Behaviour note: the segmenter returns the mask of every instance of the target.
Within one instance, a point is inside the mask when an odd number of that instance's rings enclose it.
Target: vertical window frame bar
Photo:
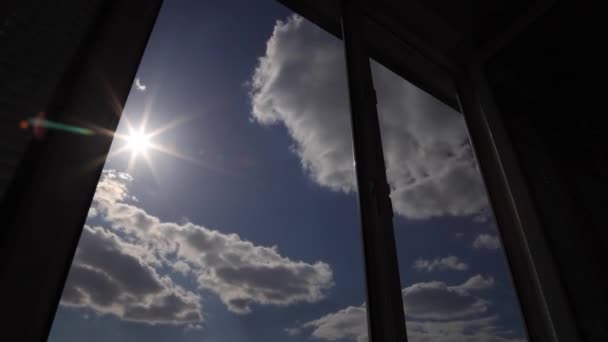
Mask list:
[[[365,273],[368,337],[371,342],[396,341],[407,341],[406,326],[393,225],[393,213],[385,167],[379,122],[369,56],[364,35],[365,18],[361,0],[346,0],[341,2],[342,32],[346,61],[351,120],[351,124],[361,226]]]

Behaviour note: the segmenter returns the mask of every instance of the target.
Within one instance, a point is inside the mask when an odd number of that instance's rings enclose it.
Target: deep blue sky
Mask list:
[[[286,307],[254,305],[251,314],[241,315],[229,311],[214,293],[201,291],[206,319],[201,330],[190,331],[181,326],[160,325],[126,322],[112,315],[99,315],[90,310],[59,307],[49,342],[92,341],[271,341],[310,341],[310,333],[287,337],[285,329],[364,302],[362,259],[356,195],[329,190],[316,184],[305,172],[297,155],[289,150],[293,142],[286,129],[280,125],[265,127],[250,120],[251,106],[247,85],[277,21],[286,19],[291,12],[272,0],[188,1],[166,0],[154,29],[138,72],[138,78],[148,87],[145,92],[133,90],[125,108],[125,117],[138,126],[147,103],[151,110],[148,127],[155,129],[177,118],[188,117],[188,121],[160,135],[157,141],[199,161],[195,163],[153,152],[150,159],[155,176],[141,159],[130,173],[134,179],[129,192],[138,197],[138,205],[154,216],[170,222],[188,221],[226,233],[236,233],[243,239],[262,246],[277,246],[282,256],[310,263],[321,261],[328,263],[334,272],[334,285],[323,300],[313,303],[300,303]],[[500,316],[502,327],[515,330],[518,337],[523,334],[502,251],[472,249],[471,242],[480,233],[492,233],[491,221],[477,222],[468,217],[441,217],[419,220],[396,217],[395,226],[403,288],[417,282],[438,280],[454,285],[464,282],[474,274],[491,275],[496,283],[485,297],[492,301],[492,311]],[[417,258],[432,258],[456,255],[471,266],[467,272],[442,271],[428,272],[413,270],[412,265]],[[107,161],[105,168],[126,171],[128,154],[114,157]],[[176,281],[186,287],[190,285],[187,279],[176,277]],[[122,121],[119,131],[127,133],[126,126]]]

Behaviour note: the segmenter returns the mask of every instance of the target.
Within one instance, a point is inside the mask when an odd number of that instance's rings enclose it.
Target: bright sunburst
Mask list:
[[[148,119],[151,113],[155,98],[153,93],[146,103],[142,113],[142,119],[138,127],[134,126],[129,119],[129,115],[123,112],[123,108],[112,93],[113,106],[116,113],[122,113],[121,123],[126,125],[127,130],[126,134],[109,130],[91,125],[96,133],[109,136],[113,138],[115,142],[120,142],[122,145],[113,145],[112,150],[106,155],[100,156],[90,162],[90,166],[98,166],[114,156],[130,152],[130,156],[127,167],[127,172],[132,171],[137,159],[141,158],[145,161],[153,175],[156,178],[155,170],[152,166],[152,158],[155,153],[166,155],[201,166],[214,169],[218,169],[214,165],[210,165],[197,159],[181,153],[174,147],[166,146],[158,139],[160,135],[196,117],[192,115],[181,115],[173,120],[158,128],[151,130],[147,130],[147,125]]]
[[[130,131],[130,135],[126,136],[127,147],[131,152],[132,154],[136,154],[145,153],[151,145],[150,136],[143,131],[143,129],[138,130]]]
[[[123,134],[116,132],[111,133],[113,137],[123,144],[119,147],[112,150],[108,156],[110,157],[125,153],[130,153],[129,163],[128,161],[127,171],[132,170],[136,163],[137,159],[143,158],[150,168],[150,170],[154,173],[151,163],[151,158],[153,153],[159,153],[172,156],[183,160],[193,162],[198,164],[198,161],[162,144],[158,141],[158,136],[182,123],[191,119],[191,117],[181,117],[159,128],[152,130],[146,130],[149,112],[147,109],[144,113],[142,121],[138,127],[135,127],[126,116],[123,116],[124,124],[126,124],[127,134]]]

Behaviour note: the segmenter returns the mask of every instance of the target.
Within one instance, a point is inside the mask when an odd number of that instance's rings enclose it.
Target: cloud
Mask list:
[[[480,311],[477,299],[471,300],[453,299],[462,296],[474,297],[470,294],[470,290],[478,290],[482,288],[477,284],[472,287],[472,283],[478,283],[480,279],[484,279],[486,287],[491,286],[491,279],[476,275],[461,285],[449,286],[442,282],[418,283],[403,289],[407,323],[408,340],[412,342],[454,342],[458,341],[469,342],[521,342],[525,340],[515,337],[512,331],[503,329],[498,326],[498,316],[494,315],[482,317],[464,318],[476,312],[484,314],[485,310]],[[303,324],[295,329],[300,333],[308,328],[312,336],[321,340],[334,341],[342,339],[363,342],[368,341],[367,331],[366,308],[364,304],[360,306],[351,306],[326,315],[320,318]],[[454,315],[457,310],[461,313],[468,312],[464,315],[460,314]],[[432,289],[434,296],[426,290]],[[412,311],[412,306],[417,308]]]
[[[61,302],[65,306],[91,309],[102,314],[111,314],[128,321],[143,322],[150,324],[193,324],[203,320],[202,309],[199,296],[178,286],[168,277],[161,277],[145,258],[148,252],[137,246],[127,242],[117,235],[102,228],[85,226],[65,287]]]
[[[198,284],[198,289],[205,289],[217,294],[230,311],[241,314],[250,313],[253,304],[284,306],[300,302],[315,302],[324,298],[326,290],[333,286],[333,272],[328,264],[321,262],[310,263],[292,260],[281,255],[276,246],[259,246],[242,239],[237,234],[227,234],[188,222],[165,222],[132,204],[128,188],[133,179],[127,174],[106,169],[102,175],[92,204],[97,212],[97,219],[110,228],[96,228],[96,232],[125,248],[108,248],[102,261],[95,262],[94,274],[89,273],[89,278],[109,274],[127,266],[126,261],[117,260],[117,255],[137,256],[137,263],[131,262],[130,274],[124,274],[123,287],[113,289],[118,293],[123,293],[125,288],[136,288],[155,283],[148,279],[142,282],[141,277],[127,277],[138,275],[158,276],[162,268],[170,271],[162,278],[164,282],[171,282],[171,273],[179,273],[188,277]],[[130,319],[123,311],[114,311],[114,302],[102,305],[96,302],[82,301],[65,301],[66,305],[89,307],[100,313],[113,313],[121,318]],[[99,256],[101,240],[87,240],[85,233],[78,249],[93,250]],[[88,264],[88,253],[78,252],[75,259],[75,265]],[[83,291],[93,293],[97,282],[81,282]],[[141,309],[129,313],[141,318],[132,320],[146,320],[145,312]],[[142,265],[148,273],[138,270],[134,265]],[[165,303],[174,305],[175,298],[171,297],[172,302]],[[161,311],[150,306],[150,310]],[[150,297],[151,305],[155,297]],[[166,286],[178,288],[172,284]]]
[[[484,277],[478,274],[478,275],[473,276],[460,286],[460,288],[467,290],[481,290],[489,288],[493,286],[494,284],[494,279],[491,277]]]
[[[267,44],[265,56],[260,59],[251,81],[252,119],[263,125],[281,124],[286,127],[294,143],[292,149],[299,156],[303,169],[318,184],[333,190],[347,192],[355,191],[355,186],[344,57],[340,41],[298,16],[291,16],[285,21],[278,21]],[[403,216],[418,219],[446,215],[484,215],[488,206],[480,175],[477,169],[462,116],[376,63],[372,63],[388,175],[395,212]]]
[[[511,331],[503,329],[498,325],[498,317],[497,315],[477,319],[446,321],[448,322],[426,321],[407,321],[408,337],[408,341],[415,342],[523,342],[527,340],[518,337]]]
[[[418,270],[425,270],[429,272],[436,270],[449,270],[464,271],[468,269],[468,265],[457,257],[455,256],[447,256],[449,257],[437,258],[432,260],[426,259],[417,259],[414,263],[413,267]]]
[[[97,216],[98,214],[96,209],[92,207],[90,208],[89,209],[89,210],[87,214],[87,218],[92,218]]]
[[[480,275],[476,275],[460,285],[450,286],[443,282],[437,281],[417,283],[402,289],[404,304],[404,308],[407,316],[412,318],[445,320],[465,317],[483,313],[488,310],[489,301],[479,298],[471,292],[475,290],[481,290],[489,287],[494,283],[491,277],[486,278]]]
[[[473,247],[477,249],[488,249],[492,250],[499,249],[501,245],[499,240],[497,236],[493,235],[485,234],[481,234],[477,236],[473,242]]]
[[[426,321],[408,320],[406,324],[407,328],[408,341],[413,342],[524,342],[525,339],[514,336],[513,332],[498,327],[498,316],[494,315],[477,319],[444,321]],[[327,341],[348,340],[363,342],[368,342],[366,308],[362,306],[351,306],[305,324],[304,328],[312,329],[311,335],[318,339]]]
[[[302,329],[298,327],[294,327],[296,328],[285,328],[284,330],[287,335],[292,336],[296,336],[301,334],[302,333]]]
[[[302,328],[313,328],[311,335],[317,338],[330,341],[333,341],[345,338],[354,340],[358,342],[362,342],[367,341],[367,333],[366,310],[365,305],[359,306],[350,306],[346,308],[324,316],[318,319],[304,324]]]
[[[142,92],[146,91],[147,87],[145,84],[141,83],[140,79],[139,78],[135,78],[135,85],[136,89]]]

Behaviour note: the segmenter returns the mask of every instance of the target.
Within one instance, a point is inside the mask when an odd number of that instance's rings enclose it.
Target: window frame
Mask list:
[[[502,123],[490,89],[485,79],[484,66],[490,58],[553,5],[554,1],[540,1],[510,25],[507,30],[482,49],[461,70],[443,60],[436,64],[437,57],[424,53],[430,51],[426,47],[395,40],[394,35],[386,30],[372,18],[373,14],[364,12],[365,0],[341,0],[340,14],[343,18],[352,14],[352,7],[357,7],[359,28],[343,25],[341,35],[345,42],[345,51],[348,61],[350,52],[351,59],[372,57],[409,81],[413,75],[415,84],[453,107],[445,88],[433,87],[438,81],[451,79],[458,102],[456,107],[464,116],[469,134],[496,219],[516,294],[530,341],[582,341],[574,321],[574,315],[568,303],[568,298],[558,273],[558,267],[551,253],[549,242],[544,234],[524,177]],[[386,279],[375,279],[368,274],[373,266],[383,262],[392,265],[395,260],[388,260],[391,256],[366,251],[365,256],[368,308],[368,325],[370,342],[387,340],[384,336],[400,336],[396,340],[406,341],[407,337],[401,337],[400,330],[405,324],[399,322],[401,313],[395,313],[392,304],[381,301],[374,302],[374,291],[381,288],[393,302],[399,300],[396,294],[389,292],[395,287],[385,283]],[[367,142],[358,140],[361,135],[356,133],[355,118],[368,103],[376,103],[373,84],[360,84],[356,86],[349,85],[349,96],[366,97],[358,102],[351,99],[351,114],[353,118],[353,134],[357,172],[360,164],[374,164],[384,167],[384,161],[377,161],[364,154],[357,154],[356,146]],[[369,207],[384,201],[387,194],[381,192],[369,197],[359,194],[361,215]],[[392,213],[383,212],[377,223],[361,221],[363,237],[376,226],[388,229],[382,222],[392,218]],[[357,37],[366,48],[356,52],[360,56],[353,56],[347,45],[349,35]],[[383,40],[391,46],[391,52],[378,52],[377,40]],[[405,46],[403,62],[394,61],[395,51]],[[384,245],[390,249],[394,247],[394,239],[384,236]],[[387,320],[383,315],[369,311],[393,312],[393,317]],[[367,113],[377,122],[377,112],[374,105]],[[357,179],[360,193],[367,185],[367,180]],[[368,88],[367,92],[352,93],[354,87]],[[438,65],[437,72],[429,72],[428,63]],[[352,75],[354,69],[348,67],[349,82],[357,78]],[[427,75],[416,74],[417,67],[425,68]],[[380,137],[379,126],[372,125],[378,132],[369,133]],[[365,77],[357,77],[360,83],[368,82]],[[376,148],[374,144],[367,141],[370,149]],[[379,155],[383,154],[381,143]],[[420,56],[426,61],[421,63]]]
[[[44,342],[48,337],[68,273],[107,154],[112,142],[112,136],[98,136],[94,138],[48,132],[44,140],[31,141],[0,205],[0,213],[5,223],[0,232],[0,295],[3,303],[1,313],[3,336],[16,337],[21,341]],[[87,23],[82,41],[78,42],[76,50],[51,98],[45,99],[48,103],[45,109],[50,119],[66,122],[76,119],[98,129],[110,132],[115,131],[149,37],[163,0],[99,0],[92,16],[83,18]],[[35,5],[33,1],[8,2],[0,11],[2,16],[14,10],[22,10]],[[91,160],[100,160],[99,156],[104,156],[98,165],[90,165]],[[29,13],[21,12],[22,17],[27,21]],[[94,6],[88,3],[81,6]]]
[[[435,55],[419,41],[404,40],[387,30],[364,10],[364,0],[335,1],[330,13],[315,15],[301,1],[279,0],[338,37],[345,37],[345,52],[348,64],[358,64],[348,68],[349,90],[353,120],[355,155],[363,236],[367,287],[368,325],[370,341],[406,341],[403,311],[390,207],[379,131],[374,89],[369,72],[369,56],[373,57],[401,76],[463,113],[496,218],[530,341],[581,341],[549,243],[544,235],[523,175],[500,118],[500,114],[484,76],[484,65],[488,59],[552,5],[555,1],[543,1],[522,16],[501,36],[461,68]],[[3,260],[0,270],[4,302],[2,317],[6,336],[20,336],[22,341],[45,341],[49,331],[95,188],[102,168],[66,170],[64,165],[75,165],[110,149],[111,139],[97,141],[77,155],[38,159],[45,151],[66,150],[75,141],[55,136],[29,149],[18,175],[0,209],[7,221],[2,243],[11,247],[0,250]],[[90,121],[112,130],[118,124],[118,117],[110,105],[123,104],[163,0],[140,0],[127,2],[107,0],[109,4],[97,20],[98,26],[91,34],[96,43],[83,49],[53,100],[57,109],[68,106],[75,111],[91,113]],[[108,94],[105,85],[82,90],[83,85],[100,84],[100,71],[114,94]],[[112,58],[119,49],[123,68],[116,69],[117,61]],[[68,185],[78,190],[57,193],[58,187]],[[89,111],[92,105],[104,103],[104,110]],[[371,126],[360,123],[362,113],[368,113],[366,120]],[[21,268],[24,264],[35,270],[24,274]],[[49,231],[42,234],[35,228],[49,226]],[[60,202],[55,200],[58,193],[68,196]],[[35,242],[36,254],[30,253],[32,238]],[[379,274],[371,269],[387,265]],[[139,19],[139,25],[132,25],[133,16]],[[57,182],[52,175],[61,175],[62,182]],[[61,228],[63,233],[59,237],[54,230]],[[38,189],[29,183],[34,178]],[[33,297],[32,289],[38,290]]]

